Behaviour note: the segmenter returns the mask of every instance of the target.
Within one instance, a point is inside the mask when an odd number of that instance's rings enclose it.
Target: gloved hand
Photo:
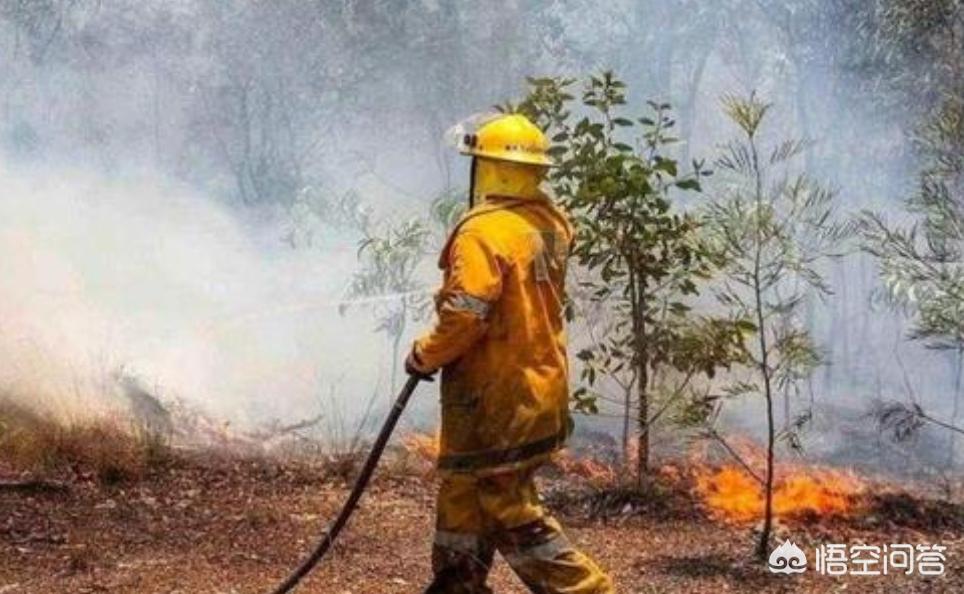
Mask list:
[[[410,375],[416,376],[425,381],[434,382],[434,376],[435,371],[427,371],[423,369],[418,358],[414,345],[413,346],[405,360],[405,371]]]

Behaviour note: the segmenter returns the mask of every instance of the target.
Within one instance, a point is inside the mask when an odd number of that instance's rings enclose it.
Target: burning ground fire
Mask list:
[[[866,486],[862,480],[851,472],[812,466],[778,464],[774,485],[773,508],[775,517],[786,520],[849,515],[859,512]],[[758,522],[764,513],[765,497],[763,483],[738,464],[710,464],[704,452],[690,458],[689,467],[694,483],[692,487],[712,516],[720,520],[735,523]],[[617,484],[622,473],[617,467],[591,457],[578,457],[566,450],[554,457],[553,463],[556,468],[567,475],[581,478],[598,489]],[[439,452],[439,435],[411,433],[402,440],[406,450],[427,461],[434,462]],[[743,459],[759,462],[763,459],[751,444],[745,443],[739,446]],[[677,467],[667,466],[655,473],[661,478],[678,482],[681,478],[677,472],[667,472]]]
[[[711,514],[720,520],[738,523],[756,522],[763,516],[765,505],[765,491],[763,483],[765,460],[764,452],[753,442],[744,438],[732,438],[727,449],[748,467],[732,463],[710,464],[711,456],[707,448],[711,442],[706,442],[690,456],[690,464],[695,482],[695,491]],[[775,469],[773,496],[773,512],[775,517],[785,520],[817,518],[831,516],[847,516],[859,512],[866,487],[865,483],[852,472],[819,466],[778,462]]]
[[[434,462],[438,457],[440,449],[440,437],[438,433],[432,434],[427,434],[414,432],[405,436],[402,440],[403,447],[410,453],[430,462]]]
[[[776,517],[782,519],[848,515],[857,510],[864,488],[863,482],[851,474],[829,469],[807,468],[795,468],[783,471],[778,467],[773,496],[773,510]],[[726,465],[715,468],[703,465],[696,468],[696,491],[713,515],[720,519],[739,523],[758,521],[762,516],[765,504],[765,495],[763,485],[737,465]]]

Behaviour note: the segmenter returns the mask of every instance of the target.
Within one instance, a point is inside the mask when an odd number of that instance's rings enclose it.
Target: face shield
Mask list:
[[[473,207],[476,202],[475,192],[476,188],[476,175],[478,159],[471,153],[479,128],[501,116],[496,112],[488,111],[474,114],[458,122],[449,128],[443,135],[443,144],[458,151],[460,154],[472,156],[469,180],[469,193],[468,198],[469,208]]]
[[[488,111],[474,114],[458,122],[449,128],[444,134],[443,141],[445,145],[455,149],[462,154],[471,155],[478,135],[478,130],[487,124],[505,115],[497,112]]]

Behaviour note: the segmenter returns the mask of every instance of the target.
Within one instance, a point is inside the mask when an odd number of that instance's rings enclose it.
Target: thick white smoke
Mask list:
[[[280,231],[248,228],[223,208],[185,188],[144,174],[106,178],[81,170],[17,171],[0,166],[0,393],[75,417],[118,405],[114,377],[118,371],[134,376],[164,398],[181,398],[214,416],[245,424],[306,417],[341,404],[349,414],[361,408],[375,389],[386,390],[388,362],[384,339],[372,331],[372,320],[361,313],[342,317],[336,308],[356,261],[353,237],[324,236],[325,249],[292,250],[279,241]]]

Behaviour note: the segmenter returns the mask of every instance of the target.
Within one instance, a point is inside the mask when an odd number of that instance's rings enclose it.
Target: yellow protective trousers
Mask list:
[[[495,552],[499,552],[522,581],[534,594],[613,594],[614,590],[610,578],[588,557],[573,547],[564,534],[558,522],[547,514],[540,502],[533,478],[533,469],[494,475],[452,474],[443,477],[437,501],[437,523],[432,559],[434,579],[424,594],[492,594],[486,583]]]

